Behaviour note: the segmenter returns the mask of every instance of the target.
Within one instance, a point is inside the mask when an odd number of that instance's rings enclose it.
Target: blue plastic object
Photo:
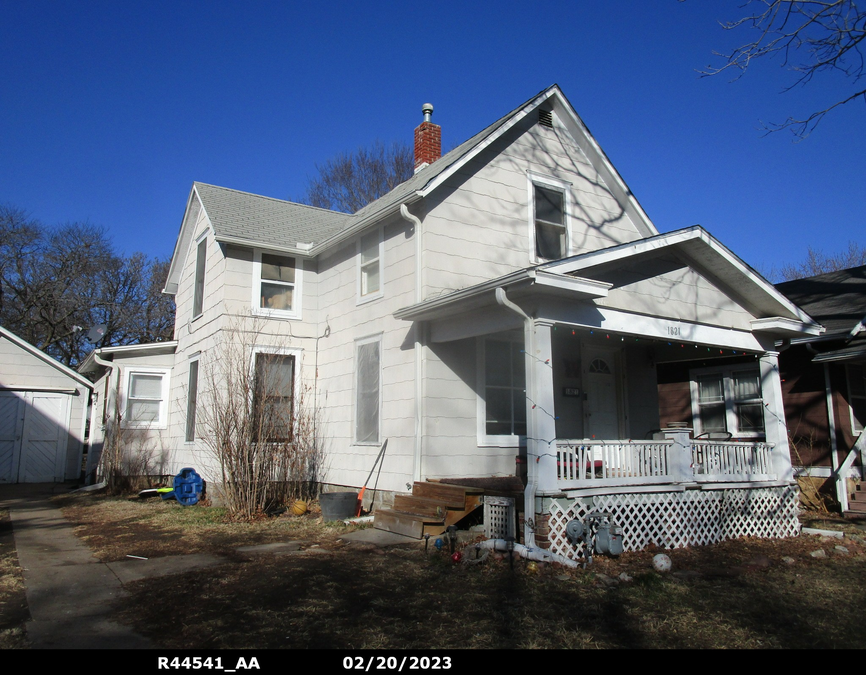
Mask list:
[[[204,481],[193,468],[184,468],[175,476],[173,485],[174,489],[170,492],[162,494],[163,499],[175,498],[181,504],[187,506],[196,504],[200,498],[204,488]]]

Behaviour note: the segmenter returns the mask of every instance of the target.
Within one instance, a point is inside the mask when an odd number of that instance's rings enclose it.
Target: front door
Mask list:
[[[584,408],[586,437],[590,438],[609,440],[619,438],[621,425],[618,385],[619,378],[617,370],[617,351],[585,346],[583,350],[582,365],[585,395]]]

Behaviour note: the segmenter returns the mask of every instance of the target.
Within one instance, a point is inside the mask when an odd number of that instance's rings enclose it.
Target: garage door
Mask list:
[[[70,409],[68,396],[62,394],[35,392],[0,392],[0,482],[10,483],[23,482],[51,482],[63,480],[67,444]]]

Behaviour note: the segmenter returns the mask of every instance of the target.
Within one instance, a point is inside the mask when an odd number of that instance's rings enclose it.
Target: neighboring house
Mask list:
[[[836,498],[842,511],[866,513],[866,497],[858,490],[849,504],[849,490],[845,479],[860,479],[866,463],[866,436],[863,432],[866,420],[866,286],[866,266],[853,268],[777,284],[778,289],[827,329],[821,336],[804,336],[790,339],[780,357],[787,424],[792,443],[792,458],[798,474],[820,483],[832,478]]]
[[[93,387],[88,380],[4,328],[0,327],[0,483],[60,482],[80,479],[85,442],[87,413]]]
[[[776,341],[820,332],[816,323],[700,226],[660,234],[558,87],[551,86],[440,158],[440,129],[428,117],[416,130],[416,174],[356,214],[348,215],[194,182],[171,261],[166,291],[175,295],[177,312],[169,401],[167,433],[175,467],[193,466],[215,476],[195,423],[197,380],[227,328],[256,319],[255,354],[278,355],[285,370],[286,400],[304,386],[314,391],[327,457],[327,484],[362,487],[387,440],[377,489],[404,493],[416,480],[488,481],[526,474],[524,539],[572,556],[564,531],[567,522],[596,508],[611,513],[624,530],[626,548],[704,543],[738,535],[779,536],[797,533],[797,498],[783,417]],[[686,429],[660,430],[666,417],[661,394],[675,373],[664,373],[700,353],[717,378],[715,386],[700,372],[686,373],[685,388],[715,392],[700,399],[708,430],[719,414],[739,415],[740,433],[727,442],[711,437],[695,444]],[[731,367],[746,355],[747,373]],[[734,388],[730,401],[718,388]]]

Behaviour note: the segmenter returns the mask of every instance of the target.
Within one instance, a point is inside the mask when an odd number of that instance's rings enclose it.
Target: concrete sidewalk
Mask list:
[[[104,649],[153,648],[151,641],[109,618],[118,601],[124,598],[123,583],[151,576],[158,576],[220,564],[223,560],[207,555],[175,556],[153,560],[112,563],[100,563],[75,534],[59,509],[49,500],[53,495],[68,492],[72,486],[65,484],[0,485],[0,508],[9,508],[16,549],[24,577],[27,601],[31,618],[25,625],[28,637],[34,649]]]
[[[195,554],[107,563],[100,563],[76,535],[60,510],[51,500],[52,495],[68,493],[74,486],[68,483],[0,485],[0,509],[9,509],[19,562],[23,571],[27,601],[31,618],[25,625],[33,649],[104,649],[155,648],[149,639],[110,619],[111,612],[125,596],[123,584],[145,578],[178,573],[222,564],[226,561],[213,555]],[[387,532],[369,529],[345,535],[348,541],[380,547],[408,544],[418,546],[419,541]],[[240,548],[243,553],[275,553],[277,547],[293,553],[298,547],[296,542]]]

